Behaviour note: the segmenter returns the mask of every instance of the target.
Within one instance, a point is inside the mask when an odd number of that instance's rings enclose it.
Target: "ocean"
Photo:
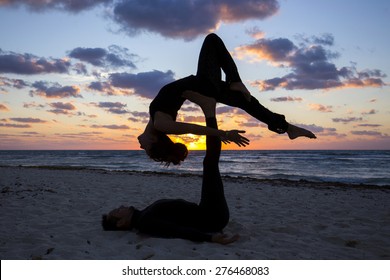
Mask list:
[[[286,179],[294,181],[303,180],[315,182],[336,182],[354,184],[362,184],[382,186],[390,186],[390,150],[271,150],[223,150],[220,159],[220,168],[221,174],[233,177],[244,177],[260,179]],[[190,151],[187,159],[179,166],[171,165],[167,167],[148,158],[143,150],[125,150],[121,151],[115,150],[63,150],[59,151],[47,150],[20,150],[16,151],[2,150],[0,154],[0,166],[43,166],[73,168],[97,169],[117,171],[147,171],[154,172],[202,174],[202,163],[205,151]]]
[[[292,150],[249,150],[230,150],[221,152],[220,165],[221,174],[233,177],[244,177],[260,179],[275,179],[304,180],[316,182],[335,182],[356,184],[383,185],[390,186],[390,151],[330,150],[304,150],[300,151]],[[201,174],[204,151],[190,151],[187,159],[179,166],[171,165],[167,167],[148,158],[144,151],[139,150],[135,151],[130,150],[124,151],[95,150],[77,151],[53,151],[49,150],[37,151],[12,151],[2,150],[0,154],[0,166],[41,166],[75,168],[97,169],[117,171],[141,171],[175,173],[186,173]]]

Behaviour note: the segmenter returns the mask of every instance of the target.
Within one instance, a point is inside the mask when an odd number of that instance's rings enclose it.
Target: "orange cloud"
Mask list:
[[[339,88],[358,88],[373,87],[377,88],[382,87],[387,85],[388,84],[384,83],[382,79],[378,78],[367,78],[365,79],[354,79],[348,80]]]
[[[38,81],[40,82],[35,82],[32,86],[36,89],[30,91],[30,95],[32,96],[37,95],[48,98],[61,98],[78,97],[82,97],[80,94],[80,88],[77,86],[62,86],[56,83],[55,82],[52,86],[48,83],[43,81]]]
[[[360,88],[371,87],[382,87],[388,85],[382,80],[386,75],[381,70],[375,69],[360,71],[354,66],[339,68],[331,61],[340,54],[328,50],[327,48],[333,45],[333,36],[329,34],[322,37],[304,41],[301,45],[296,45],[290,40],[285,38],[269,39],[262,38],[257,40],[252,44],[241,46],[235,49],[234,55],[240,59],[248,56],[255,60],[265,60],[278,67],[291,68],[291,72],[286,75],[265,80],[256,81],[253,85],[257,87],[262,91],[268,91],[283,88],[288,90],[301,89],[313,90],[318,89]]]
[[[3,104],[0,104],[0,111],[9,111],[9,108]]]
[[[327,106],[320,104],[311,104],[308,106],[312,109],[311,110],[319,111],[320,112],[324,112],[328,113],[329,112],[333,112],[333,106]]]

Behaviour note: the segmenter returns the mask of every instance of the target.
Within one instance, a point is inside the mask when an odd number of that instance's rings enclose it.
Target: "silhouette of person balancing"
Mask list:
[[[236,143],[239,147],[249,145],[249,140],[241,135],[239,130],[224,131],[211,127],[176,121],[177,113],[186,99],[201,106],[208,100],[198,97],[203,96],[211,97],[220,103],[243,109],[249,114],[260,121],[266,123],[271,131],[281,134],[286,133],[291,140],[300,137],[317,138],[313,133],[303,128],[288,123],[283,115],[272,112],[259,103],[257,99],[253,97],[242,82],[236,65],[221,39],[213,33],[206,36],[201,49],[198,62],[198,67],[196,75],[192,75],[175,81],[164,86],[150,104],[149,110],[150,114],[150,119],[144,131],[138,138],[141,147],[154,160],[167,163],[178,164],[186,158],[188,151],[184,144],[173,142],[166,134],[184,134],[191,133],[197,135],[219,136],[223,141]],[[226,81],[221,80],[221,68],[226,76]]]

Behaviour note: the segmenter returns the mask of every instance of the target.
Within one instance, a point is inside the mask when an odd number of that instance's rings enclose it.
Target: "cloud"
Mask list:
[[[328,33],[325,33],[318,36],[312,36],[308,37],[304,35],[300,34],[296,35],[295,37],[301,42],[303,42],[303,44],[313,44],[318,45],[333,46],[334,44],[334,37],[332,34]]]
[[[338,123],[340,122],[341,123],[347,124],[351,122],[358,122],[364,120],[361,118],[351,117],[349,118],[332,118],[332,121]]]
[[[377,113],[378,112],[374,109],[372,109],[368,111],[364,111],[363,110],[362,115],[373,115]]]
[[[326,128],[319,126],[318,126],[314,124],[309,125],[305,124],[293,124],[295,125],[306,129],[313,132],[314,133],[323,133],[325,131],[335,131],[335,129],[331,128]]]
[[[345,138],[347,135],[343,133],[338,133],[336,128],[324,127],[313,124],[309,125],[305,124],[294,124],[298,126],[306,129],[313,132],[315,134],[319,134],[322,136],[320,137],[330,136],[340,138]]]
[[[148,112],[143,112],[133,111],[129,113],[131,114],[135,117],[145,118],[149,118],[150,116]]]
[[[192,123],[197,122],[204,123],[205,121],[205,117],[203,116],[184,116],[184,122]]]
[[[99,108],[107,109],[106,110],[106,111],[114,114],[128,114],[129,112],[128,110],[124,109],[127,105],[119,102],[101,102],[97,103],[90,103],[93,105]]]
[[[221,107],[217,107],[216,112],[218,114],[237,114],[237,113],[239,109],[237,108],[232,107],[228,106],[219,106]]]
[[[212,1],[206,0],[167,0],[163,1],[127,0],[52,0],[48,1],[40,0],[1,0],[0,6],[7,6],[14,7],[23,6],[28,8],[32,11],[39,12],[51,9],[76,13],[99,6],[105,5],[107,7],[106,12],[106,18],[110,18],[119,25],[120,30],[132,35],[142,32],[150,32],[159,34],[165,37],[174,38],[181,38],[187,40],[191,40],[202,34],[206,34],[213,30],[217,29],[222,22],[227,23],[231,23],[249,20],[261,20],[272,16],[279,11],[279,4],[277,0],[216,0]]]
[[[76,63],[75,66],[74,64],[72,69],[78,74],[81,75],[87,75],[88,73],[86,65],[82,63]]]
[[[61,114],[68,115],[70,114],[69,110],[70,111],[76,110],[76,107],[71,103],[56,102],[48,104],[54,109],[47,111],[56,114]]]
[[[310,104],[309,107],[310,107],[312,111],[313,110],[321,112],[330,113],[328,112],[333,112],[333,106],[327,106],[320,104]]]
[[[257,40],[252,44],[239,47],[235,49],[234,54],[239,57],[244,56],[252,56],[260,60],[268,60],[274,62],[288,62],[293,54],[297,47],[288,39],[283,38],[271,39],[262,38]]]
[[[110,85],[115,87],[134,90],[134,93],[142,97],[151,99],[155,97],[160,89],[165,85],[169,83],[174,81],[174,73],[171,71],[163,72],[156,70],[149,72],[142,72],[137,74],[123,73],[117,73],[111,74],[109,78],[110,82]]]
[[[180,109],[181,111],[186,112],[201,112],[201,110],[199,106],[194,104],[194,103],[189,102],[191,101],[186,100],[182,107]]]
[[[122,94],[126,95],[135,94],[144,98],[153,99],[157,94],[160,89],[165,85],[174,81],[174,73],[171,71],[162,72],[157,70],[154,70],[149,72],[142,72],[137,74],[133,74],[124,72],[120,73],[114,73],[110,74],[108,81],[96,81],[92,82],[88,85],[88,89],[104,93],[108,95],[118,95]]]
[[[36,89],[29,92],[31,96],[37,95],[48,98],[61,98],[78,97],[82,97],[80,94],[80,88],[76,86],[62,86],[57,83],[51,84],[51,85],[47,82],[43,81],[39,81],[34,83],[33,82],[32,87]]]
[[[112,0],[54,0],[49,0],[51,1],[43,0],[0,0],[0,6],[25,6],[34,11],[43,11],[48,9],[52,9],[63,10],[71,12],[79,12],[88,9],[92,8],[103,3],[110,3],[114,1]]]
[[[19,54],[12,52],[5,52],[0,49],[0,73],[8,73],[28,75],[47,73],[67,73],[70,67],[70,62],[66,59],[49,59],[35,56],[31,54]]]
[[[380,137],[385,136],[381,133],[376,131],[369,131],[363,130],[365,131],[351,131],[351,134],[355,135],[364,136],[369,136]]]
[[[250,128],[261,126],[261,123],[255,120],[250,120],[252,121],[236,121],[234,122],[238,125],[237,126],[241,128],[241,127],[245,127]],[[245,136],[247,137],[246,134]]]
[[[0,77],[0,86],[13,87],[11,88],[21,89],[26,87],[30,85],[29,84],[23,80],[19,79],[13,79],[5,77]]]
[[[111,68],[128,67],[134,69],[136,67],[133,61],[136,56],[135,54],[129,54],[127,48],[123,48],[115,45],[108,46],[108,50],[101,48],[84,48],[78,47],[69,52],[69,57],[81,60],[81,61],[86,62],[95,66],[102,67]]]
[[[126,125],[92,125],[91,128],[103,128],[115,130],[125,130],[130,129],[130,127]]]
[[[357,126],[362,127],[371,127],[375,128],[383,126],[380,124],[360,124]]]
[[[9,108],[5,105],[0,103],[0,111],[9,111]]]
[[[99,102],[97,105],[97,107],[104,108],[123,108],[127,106],[126,104],[118,102]]]
[[[253,85],[264,91],[274,90],[278,88],[282,88],[287,90],[304,89],[310,90],[317,89],[326,89],[351,87],[355,88],[368,87],[381,87],[386,85],[382,79],[387,76],[378,69],[370,70],[358,71],[354,65],[347,67],[337,68],[335,64],[331,61],[340,55],[325,48],[333,45],[333,36],[327,33],[321,37],[314,37],[305,40],[298,46],[288,39],[284,38],[268,39],[264,38],[257,40],[252,44],[241,46],[235,49],[234,54],[237,58],[251,57],[257,60],[266,60],[278,67],[291,69],[290,73],[281,77],[275,77],[270,79],[254,81]]]
[[[250,28],[246,30],[246,33],[250,36],[255,39],[263,39],[265,36],[265,32],[261,30],[257,27],[252,27],[254,28]]]
[[[302,100],[302,98],[298,97],[294,97],[286,96],[288,97],[283,97],[271,98],[270,100],[274,102],[301,102]]]
[[[279,10],[279,5],[277,0],[217,0],[215,1],[203,0],[184,1],[180,0],[156,1],[132,0],[121,0],[116,2],[111,15],[114,21],[118,23],[122,31],[132,35],[136,34],[142,31],[156,33],[168,38],[182,38],[187,40],[191,40],[200,35],[208,33],[212,30],[215,30],[221,22],[229,23],[243,21],[250,19],[264,19],[273,15]]]
[[[132,122],[136,122],[147,123],[149,122],[149,118],[150,116],[148,112],[144,112],[132,111],[133,112],[128,112],[134,117],[129,117],[128,120]]]
[[[87,62],[93,65],[98,66],[103,66],[104,64],[104,60],[107,54],[106,50],[101,48],[83,48],[79,47],[72,50],[69,54],[70,57],[78,59],[82,61]]]
[[[50,106],[57,109],[68,110],[74,110],[77,108],[71,103],[55,102],[56,103],[51,103]]]
[[[16,124],[4,123],[0,123],[0,127],[16,128],[31,128],[31,125],[27,124]]]
[[[78,138],[83,139],[88,138],[86,139],[90,140],[99,136],[103,133],[101,132],[80,132],[78,133],[57,133],[53,134],[55,135],[66,138]]]
[[[10,118],[7,120],[8,119],[4,119],[0,120],[4,123],[0,123],[0,127],[17,128],[31,128],[31,125],[29,124],[43,123],[47,123],[47,121],[39,119],[40,118]],[[9,120],[15,122],[17,123],[8,123]],[[22,123],[23,124],[18,124],[18,123]]]
[[[23,106],[25,108],[43,108],[46,106],[42,104],[38,104],[35,102],[31,102],[29,103],[24,103]]]
[[[47,123],[47,121],[39,119],[40,118],[33,118],[30,117],[26,118],[11,118],[9,119],[16,122],[27,123]]]
[[[91,90],[100,92],[104,93],[108,95],[115,95],[115,89],[112,88],[109,82],[94,81],[89,84],[87,88]]]

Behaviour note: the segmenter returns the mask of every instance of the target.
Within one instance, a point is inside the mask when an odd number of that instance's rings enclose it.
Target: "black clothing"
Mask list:
[[[204,95],[210,95],[210,88],[213,86],[206,80],[193,75],[180,79],[166,85],[160,90],[158,94],[150,104],[149,108],[149,112],[152,119],[154,122],[154,114],[159,111],[169,114],[175,121],[178,112],[185,100],[182,96],[183,92],[187,90],[191,90],[200,93]]]
[[[139,230],[139,232],[149,234],[153,236],[167,238],[179,238],[188,239],[194,241],[211,241],[211,235],[201,227],[201,220],[200,207],[196,204],[180,199],[163,199],[155,202],[141,211],[135,209],[132,219],[132,227]]]
[[[258,100],[252,96],[250,101],[246,100],[244,96],[241,92],[230,90],[229,85],[233,82],[242,82],[234,62],[221,39],[216,34],[209,34],[205,39],[200,52],[196,77],[192,75],[175,81],[164,86],[157,95],[150,105],[149,110],[151,118],[154,122],[154,116],[157,111],[161,111],[168,114],[175,120],[178,112],[185,100],[182,96],[183,92],[187,90],[195,91],[207,96],[215,98],[217,102],[242,109],[257,119],[267,124],[270,130],[278,133],[282,133],[286,132],[288,125],[283,115],[277,114],[272,112],[260,104]],[[221,68],[227,77],[225,82],[221,80]]]
[[[220,37],[212,33],[207,35],[202,45],[198,60],[197,76],[203,79],[210,81],[213,85],[215,90],[219,93],[221,92],[220,83],[222,81],[221,70],[222,69],[226,76],[226,83],[230,84],[232,82],[241,82],[241,79],[239,75],[238,70],[231,56]]]
[[[221,147],[221,142],[219,137],[215,136],[207,136],[206,141],[207,149],[203,164],[203,174],[201,198],[199,204],[186,201],[182,199],[163,199],[155,202],[141,211],[135,209],[133,214],[131,227],[137,229],[142,233],[144,233],[159,237],[188,239],[194,241],[211,241],[212,233],[221,231],[227,224],[229,220],[229,210],[225,199],[223,185],[218,166]],[[207,126],[217,128],[217,123],[215,118],[206,118]]]

